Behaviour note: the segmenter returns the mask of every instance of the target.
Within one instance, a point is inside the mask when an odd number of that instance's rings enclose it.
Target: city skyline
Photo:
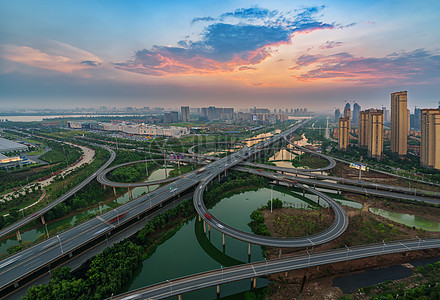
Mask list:
[[[185,105],[192,107],[210,106],[243,108],[254,107],[307,107],[311,110],[333,112],[335,107],[343,108],[344,101],[357,102],[366,107],[390,107],[389,95],[395,91],[408,90],[408,107],[436,107],[440,72],[440,37],[435,29],[440,25],[436,13],[440,8],[440,4],[435,1],[424,1],[418,4],[408,1],[369,2],[327,1],[316,2],[258,1],[226,1],[208,4],[198,1],[183,3],[178,1],[151,4],[138,0],[127,4],[112,1],[91,3],[80,1],[70,3],[22,1],[0,3],[0,86],[0,109],[15,107],[67,107],[90,106],[179,107]]]

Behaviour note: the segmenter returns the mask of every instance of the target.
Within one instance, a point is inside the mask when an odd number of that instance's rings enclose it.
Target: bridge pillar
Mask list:
[[[208,224],[208,232],[210,232],[210,224]]]
[[[314,183],[314,189],[316,189],[316,185]]]
[[[338,188],[337,193],[339,195],[341,193],[339,189]]]
[[[206,223],[204,219],[203,224],[204,233],[206,234]]]
[[[106,185],[103,184],[102,186],[105,191],[106,189]]]
[[[222,234],[222,238],[223,246],[225,246],[225,234]]]
[[[201,216],[199,214],[198,216],[198,220],[200,223],[201,219]]]
[[[251,243],[248,243],[248,256],[251,256]]]
[[[113,191],[115,196],[116,196],[116,189],[117,188],[113,187]]]
[[[45,221],[44,215],[41,215],[40,219],[41,217],[41,222],[44,226],[46,222]]]
[[[19,230],[17,228],[16,235],[17,239],[20,243],[22,240],[21,235]]]
[[[220,178],[220,173],[218,176],[218,180],[220,183],[221,176]]]
[[[318,205],[320,205],[320,196],[318,196]]]
[[[180,295],[178,295],[178,300],[182,300],[182,296]]]
[[[255,290],[256,286],[257,280],[256,276],[253,280],[253,287]]]
[[[217,297],[219,297],[220,293],[220,285],[217,285]]]
[[[303,188],[303,197],[305,197],[305,190]]]

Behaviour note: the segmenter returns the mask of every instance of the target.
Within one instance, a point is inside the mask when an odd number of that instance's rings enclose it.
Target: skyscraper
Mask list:
[[[440,109],[421,109],[421,146],[420,151],[421,159],[421,164],[426,167],[430,168],[434,168],[440,170]]]
[[[353,106],[353,113],[351,123],[356,124],[360,123],[359,122],[359,113],[361,109],[361,106],[359,104],[355,103]]]
[[[336,108],[338,109],[335,109],[335,120],[334,118],[335,122],[335,123],[339,122],[340,114],[340,109]]]
[[[391,94],[391,151],[399,155],[407,155],[407,146],[408,124],[407,101],[407,91],[399,91]]]
[[[340,118],[339,121],[339,148],[340,150],[344,150],[347,149],[349,142],[349,120],[345,118]]]
[[[367,135],[367,139],[368,155],[375,158],[379,161],[382,157],[383,151],[383,137],[384,129],[383,131],[384,116],[382,110],[368,110],[368,115]]]
[[[189,122],[190,120],[190,115],[189,106],[181,106],[181,112],[182,122]]]
[[[344,109],[344,118],[348,120],[348,131],[350,132],[351,123],[350,119],[351,121],[351,112],[350,105],[351,104],[347,103]]]
[[[389,110],[386,109],[386,107],[382,106],[382,110],[384,115],[384,122],[389,122]]]
[[[367,142],[368,122],[369,115],[368,111],[360,111],[359,116],[359,135],[358,133],[359,145],[361,147],[366,147],[368,146]]]

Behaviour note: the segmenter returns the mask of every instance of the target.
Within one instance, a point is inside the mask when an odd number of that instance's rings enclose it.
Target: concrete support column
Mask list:
[[[113,191],[115,196],[116,196],[116,189],[117,188],[113,187]]]
[[[305,197],[305,190],[303,188],[303,197]]]
[[[22,240],[21,235],[19,230],[17,228],[16,235],[17,239],[20,243]]]
[[[204,233],[206,234],[206,223],[204,219],[203,224]]]
[[[182,296],[180,295],[178,295],[178,300],[182,300]]]
[[[255,289],[256,288],[257,278],[255,277],[253,281],[253,288]]]
[[[219,297],[220,293],[220,285],[217,285],[217,297]]]
[[[41,222],[44,226],[46,224],[45,220],[44,215],[41,215],[40,219],[41,217]]]
[[[248,256],[251,256],[251,243],[248,243]]]
[[[210,232],[210,224],[208,224],[208,232]]]
[[[199,214],[198,216],[198,220],[200,223],[201,219],[201,216]]]
[[[318,199],[318,205],[320,205],[320,197],[319,195],[317,201]]]
[[[106,185],[103,184],[102,186],[105,191],[106,189]]]
[[[223,246],[225,246],[225,234],[222,234],[222,238]]]

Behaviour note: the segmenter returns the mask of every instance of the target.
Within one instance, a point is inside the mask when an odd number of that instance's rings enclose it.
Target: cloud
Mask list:
[[[66,44],[55,42],[48,43],[48,50],[42,50],[26,46],[10,45],[0,45],[0,57],[9,61],[37,68],[55,71],[63,73],[72,73],[76,71],[87,69],[91,67],[95,67],[101,64],[99,58],[90,53]]]
[[[326,42],[319,47],[321,49],[329,49],[337,47],[342,46],[343,43],[341,42],[332,41],[328,41]]]
[[[136,50],[134,57],[125,62],[114,63],[116,68],[132,72],[155,76],[191,74],[215,74],[221,72],[234,72],[242,66],[256,65],[272,55],[275,47],[281,44],[289,44],[294,34],[309,32],[315,30],[335,28],[335,24],[330,24],[319,21],[316,16],[325,7],[321,6],[305,8],[292,12],[281,12],[258,7],[244,8],[222,14],[218,17],[201,17],[193,19],[192,23],[202,21],[208,22],[197,40],[186,39],[177,42],[178,47],[155,46],[150,49]]]
[[[88,60],[86,61],[82,61],[81,64],[84,64],[88,66],[96,67],[102,64],[96,61],[92,61]]]
[[[246,66],[242,66],[237,69],[240,71],[247,71],[249,70],[254,71],[258,69],[254,67],[252,67]]]
[[[331,55],[303,55],[297,58],[296,65],[289,69],[298,73],[291,76],[299,81],[306,82],[332,81],[343,82],[350,82],[366,84],[381,85],[398,83],[403,84],[428,83],[438,82],[440,75],[440,55],[423,49],[416,49],[418,50],[397,53],[393,53],[384,57],[356,57],[351,54],[344,52]]]

